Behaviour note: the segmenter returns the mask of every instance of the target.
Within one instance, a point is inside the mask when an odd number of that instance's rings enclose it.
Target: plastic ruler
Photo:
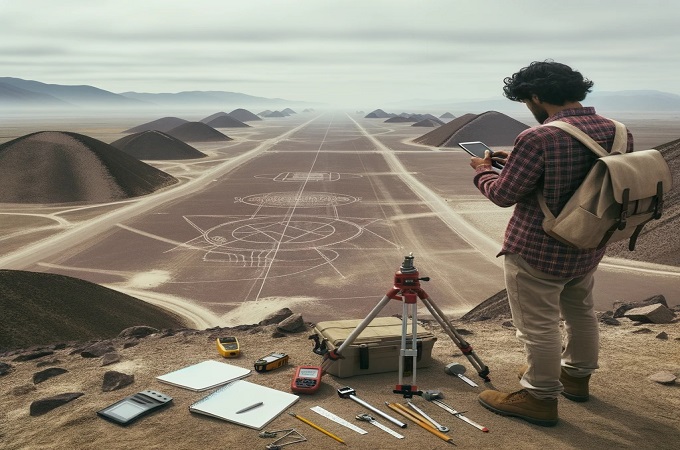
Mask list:
[[[316,406],[309,409],[315,412],[326,418],[346,427],[360,434],[367,434],[367,432],[361,428],[353,424],[330,412],[319,406]]]

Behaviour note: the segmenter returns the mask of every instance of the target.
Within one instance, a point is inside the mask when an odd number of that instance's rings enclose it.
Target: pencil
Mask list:
[[[342,439],[308,420],[298,415],[293,413],[289,413],[289,414],[307,424],[321,432],[341,443],[346,445],[346,444]]]
[[[396,412],[409,419],[426,430],[430,432],[436,436],[454,445],[455,445],[452,438],[442,433],[433,427],[428,424],[430,423],[421,420],[419,415],[409,410],[401,404],[396,403],[392,403],[384,402],[388,407]]]

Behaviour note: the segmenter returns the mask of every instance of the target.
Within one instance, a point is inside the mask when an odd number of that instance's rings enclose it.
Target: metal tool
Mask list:
[[[348,398],[356,402],[378,415],[389,421],[395,425],[401,428],[405,428],[408,426],[406,424],[398,420],[360,399],[355,395],[356,391],[347,385],[346,387],[339,388],[337,389],[338,395],[342,398]]]
[[[453,415],[484,432],[489,432],[488,428],[481,425],[464,416],[462,412],[459,412],[440,400],[434,399],[430,401]]]
[[[367,432],[361,428],[353,424],[330,412],[319,406],[316,406],[309,409],[325,417],[360,434],[367,434]]]
[[[466,368],[462,365],[458,363],[451,363],[445,367],[445,372],[448,374],[454,375],[456,376],[469,385],[473,387],[478,387],[478,384],[469,378],[464,375]]]
[[[296,430],[294,429],[289,429],[273,431],[264,431],[259,433],[259,436],[263,438],[273,438],[277,437],[278,433],[286,433],[269,444],[264,447],[268,450],[279,450],[284,446],[307,441],[307,439]],[[286,439],[290,439],[286,442],[282,442]]]
[[[407,402],[407,403],[409,407],[410,407],[418,413],[428,421],[436,428],[440,431],[443,432],[448,432],[450,429],[447,427],[440,424],[428,415],[420,408],[418,407],[410,401]]]
[[[375,426],[393,436],[399,439],[403,439],[404,436],[392,430],[386,426],[378,422],[373,417],[368,414],[360,414],[355,417],[358,420],[367,422]]]
[[[392,403],[384,402],[388,407],[399,414],[410,420],[422,428],[440,438],[445,441],[455,445],[452,438],[443,433],[436,429],[430,424],[426,421],[418,414],[411,411],[405,406],[398,403]]]

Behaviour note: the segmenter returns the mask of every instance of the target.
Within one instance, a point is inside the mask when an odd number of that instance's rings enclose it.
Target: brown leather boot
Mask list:
[[[533,396],[526,390],[523,389],[510,394],[492,390],[486,390],[480,393],[478,399],[481,405],[495,413],[504,416],[518,417],[531,423],[542,426],[555,426],[558,422],[557,399],[538,399]]]
[[[562,395],[568,399],[577,402],[585,402],[589,400],[589,385],[590,375],[581,378],[570,376],[562,367],[560,377],[560,381],[564,388]],[[518,374],[518,378],[521,379],[529,366],[525,365],[520,368]]]

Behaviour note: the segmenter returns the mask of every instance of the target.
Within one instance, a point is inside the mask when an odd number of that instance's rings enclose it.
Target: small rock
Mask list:
[[[20,355],[13,359],[13,361],[18,362],[27,361],[44,357],[50,355],[54,354],[54,351],[50,350],[43,350],[39,351],[36,351]]]
[[[36,363],[36,367],[42,367],[52,365],[56,365],[61,363],[62,362],[58,359],[54,358],[51,359],[42,361],[40,361]]]
[[[656,338],[662,340],[666,340],[668,339],[668,335],[667,333],[663,331],[656,335]]]
[[[99,342],[94,344],[87,347],[80,352],[81,356],[85,358],[91,358],[100,357],[107,353],[115,351],[115,348],[107,342]]]
[[[275,330],[271,333],[271,337],[276,339],[286,337],[286,334],[280,331],[276,330]]]
[[[151,334],[157,333],[160,331],[158,329],[148,326],[141,325],[143,326],[134,326],[125,329],[117,336],[123,338],[130,337],[141,338],[145,337]]]
[[[640,302],[631,302],[627,303],[623,302],[615,302],[613,306],[614,306],[615,310],[613,316],[615,318],[619,318],[624,317],[625,313],[630,310],[635,308],[647,306],[655,304],[661,304],[668,307],[665,297],[662,295],[655,295],[644,300]]]
[[[0,362],[0,376],[2,376],[8,374],[14,368],[10,364],[2,362]]]
[[[600,322],[607,325],[618,326],[621,324],[618,320],[612,317],[604,317],[600,319]]]
[[[305,324],[302,315],[297,313],[289,316],[280,322],[277,327],[278,331],[286,332],[290,332],[303,331],[305,328]]]
[[[17,386],[10,390],[10,394],[17,396],[25,395],[26,394],[33,391],[35,391],[38,389],[32,384],[27,384],[23,385]]]
[[[652,375],[648,377],[650,380],[660,384],[666,385],[670,385],[674,384],[677,378],[675,375],[669,372],[662,371]]]
[[[626,312],[624,316],[631,320],[661,324],[670,323],[675,318],[675,314],[665,306],[660,304],[651,305],[632,309]]]
[[[134,375],[130,375],[115,371],[107,371],[104,375],[103,379],[102,390],[104,392],[108,392],[122,388],[131,384],[134,382]]]
[[[39,372],[36,372],[33,376],[33,383],[38,384],[48,379],[68,372],[66,369],[56,367],[52,367]]]
[[[283,308],[269,315],[264,319],[257,324],[259,325],[269,325],[278,324],[293,314],[289,308]]]
[[[123,345],[123,349],[125,349],[136,346],[139,344],[139,341],[135,339],[135,340],[126,341]]]
[[[513,322],[511,321],[506,321],[502,323],[502,326],[508,328],[515,328]]]
[[[31,403],[30,408],[30,416],[40,416],[81,396],[85,394],[81,392],[76,393],[63,393],[55,396],[37,400]]]
[[[646,334],[653,333],[651,332],[653,331],[648,328],[640,328],[633,331],[631,332],[634,334]]]
[[[101,366],[104,366],[109,365],[118,362],[121,360],[121,355],[116,352],[112,352],[106,354],[102,356],[101,361]]]

